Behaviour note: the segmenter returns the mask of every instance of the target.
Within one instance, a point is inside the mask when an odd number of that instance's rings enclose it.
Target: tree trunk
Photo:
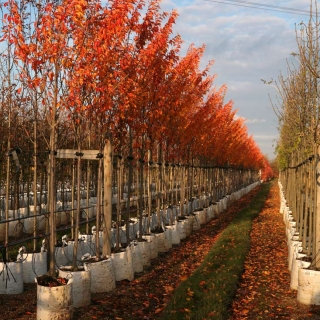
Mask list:
[[[104,215],[103,228],[103,248],[102,253],[104,257],[111,255],[111,233],[112,211],[112,149],[110,140],[106,140],[104,151],[104,181],[103,204],[103,211]]]

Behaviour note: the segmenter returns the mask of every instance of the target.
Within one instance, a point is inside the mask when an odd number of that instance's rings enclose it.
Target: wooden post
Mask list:
[[[185,180],[184,173],[184,166],[181,166],[180,169],[181,170],[180,173],[180,216],[184,216],[184,209],[185,191],[185,183],[184,178]]]
[[[89,234],[89,213],[90,201],[89,203],[90,197],[90,189],[91,171],[91,167],[90,165],[91,161],[87,161],[87,165],[86,182],[86,191],[87,189],[86,198],[86,205],[87,209],[86,220],[86,234]]]
[[[121,207],[122,191],[121,193],[122,187],[122,178],[123,160],[118,157],[117,162],[118,163],[117,168],[117,204],[116,211],[117,209],[116,228],[116,244],[115,248],[118,252],[120,245],[120,235],[121,215]]]
[[[112,211],[112,149],[110,140],[106,140],[104,151],[104,182],[103,205],[103,212],[104,216],[103,231],[103,248],[102,253],[104,257],[111,255],[111,233]]]
[[[77,158],[78,158],[77,163],[77,200],[76,213],[74,237],[73,259],[72,263],[73,271],[77,271],[78,270],[77,265],[77,256],[79,240],[78,239],[79,230],[80,216],[80,203],[81,199],[80,188],[81,168],[81,149],[79,145],[78,149]]]
[[[35,139],[34,146],[34,152],[33,161],[34,165],[33,182],[34,202],[34,209],[33,228],[33,234],[34,238],[33,243],[33,251],[36,252],[37,238],[36,240],[37,232],[37,209],[38,205],[37,198],[37,166],[38,168],[37,161],[37,152],[36,141]],[[29,213],[29,205],[28,208],[28,218],[30,214]],[[41,193],[40,195],[40,205],[41,203]],[[36,120],[34,125],[35,127],[36,125]],[[29,185],[28,188],[29,190]],[[28,198],[29,200],[29,195]]]
[[[143,205],[144,185],[144,164],[143,157],[144,153],[142,148],[141,150],[140,159],[140,167],[138,183],[139,201],[139,236],[139,240],[142,240],[143,228],[142,224],[143,220]]]
[[[99,233],[100,229],[101,213],[101,207],[102,179],[102,158],[99,158],[98,167],[98,175],[97,188],[97,192],[96,197],[97,195],[96,210],[96,227],[95,246],[95,253],[96,257],[95,260],[98,261],[100,260],[100,242]]]
[[[161,228],[161,203],[163,192],[162,187],[162,160],[161,151],[161,147],[159,144],[158,149],[158,159],[157,172],[156,191],[156,204],[157,228],[159,231]]]

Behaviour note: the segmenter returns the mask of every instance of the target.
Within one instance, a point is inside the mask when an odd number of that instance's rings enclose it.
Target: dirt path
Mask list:
[[[285,227],[282,214],[279,214],[279,194],[277,183],[274,183],[263,210],[260,214],[254,221],[251,234],[251,248],[245,263],[245,270],[234,301],[232,307],[233,316],[231,320],[248,319],[288,319],[292,320],[313,319],[320,319],[320,306],[306,306],[297,302],[296,297],[297,291],[290,289],[290,273],[288,270],[288,250],[286,240]]]

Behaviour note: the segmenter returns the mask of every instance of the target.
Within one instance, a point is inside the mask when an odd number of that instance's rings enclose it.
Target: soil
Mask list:
[[[177,286],[188,277],[198,267],[210,248],[218,238],[220,233],[240,210],[248,205],[257,192],[257,188],[232,205],[215,219],[192,234],[165,254],[159,254],[158,258],[152,260],[151,266],[147,268],[140,274],[135,274],[135,281],[118,281],[115,289],[111,293],[92,294],[92,302],[90,306],[75,309],[74,319],[105,319],[144,320],[159,319],[166,303]],[[296,299],[296,291],[290,290],[290,274],[287,267],[287,259],[288,253],[283,218],[279,211],[279,197],[277,184],[274,183],[271,192],[259,217],[254,221],[251,235],[252,247],[245,264],[245,270],[233,303],[230,310],[232,320],[245,319],[320,319],[320,306],[305,306],[298,303]],[[36,319],[36,284],[25,284],[23,293],[19,295],[0,295],[0,319]]]

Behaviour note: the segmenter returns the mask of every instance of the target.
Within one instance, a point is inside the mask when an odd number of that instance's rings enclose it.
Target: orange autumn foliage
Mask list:
[[[28,35],[26,25],[17,1],[9,0],[6,4],[7,12],[4,16],[3,40],[11,43],[14,49],[15,60],[20,73],[21,88],[35,92],[42,97],[43,108],[49,110],[54,103],[59,111],[59,116],[71,120],[74,128],[92,134],[95,141],[101,145],[106,134],[113,137],[114,147],[122,153],[128,151],[127,143],[129,130],[133,140],[133,151],[143,157],[149,148],[154,154],[157,148],[161,149],[166,161],[176,161],[188,164],[195,160],[199,163],[210,165],[229,166],[247,169],[262,170],[262,179],[272,176],[272,170],[252,137],[248,135],[244,121],[236,116],[232,101],[224,102],[227,87],[214,88],[215,76],[209,73],[212,65],[212,60],[202,71],[200,67],[206,46],[198,47],[190,45],[184,57],[180,51],[183,40],[178,36],[172,36],[173,27],[178,18],[177,12],[161,12],[160,0],[152,0],[147,3],[142,0],[116,0],[105,5],[99,0],[64,0],[58,3],[45,1],[38,7],[33,7],[36,13]],[[19,89],[18,94],[24,91]]]

